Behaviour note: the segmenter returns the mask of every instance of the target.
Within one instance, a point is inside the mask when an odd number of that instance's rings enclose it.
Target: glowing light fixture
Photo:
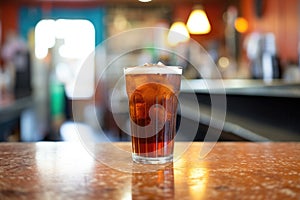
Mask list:
[[[185,24],[183,22],[177,21],[178,22],[174,22],[171,26],[168,35],[168,43],[172,46],[176,46],[178,44],[182,42],[185,42],[189,40],[190,36]]]
[[[188,29],[191,34],[206,34],[210,32],[211,30],[211,26],[209,22],[208,18],[202,6],[197,5],[199,6],[195,6],[188,19],[187,23],[187,27]]]
[[[225,69],[229,67],[230,63],[229,59],[226,57],[220,57],[219,61],[218,59],[218,64],[221,68]]]
[[[151,0],[138,0],[141,2],[149,2],[153,0]]]
[[[237,17],[239,18],[236,18],[234,25],[235,25],[235,29],[239,32],[241,33],[245,33],[248,29],[248,23],[246,19],[241,17]]]

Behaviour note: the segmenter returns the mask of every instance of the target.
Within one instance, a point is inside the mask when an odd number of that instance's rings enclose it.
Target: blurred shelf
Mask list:
[[[184,80],[182,83],[181,91],[185,92],[208,93],[216,94],[237,95],[260,96],[288,97],[293,98],[300,98],[300,82],[287,82],[283,80],[279,79],[267,81],[262,80],[246,79],[223,79],[225,80],[217,79],[195,79],[191,80]]]
[[[214,105],[219,112],[225,112],[226,116],[224,124],[224,131],[251,141],[263,141],[267,140],[276,141],[300,141],[300,112],[299,108],[300,102],[300,82],[288,83],[281,80],[276,80],[269,82],[265,82],[261,80],[188,80],[182,85],[181,97],[185,102],[196,97],[199,104],[200,112],[202,119],[201,123],[206,126],[209,126],[211,116],[212,102],[212,98],[224,101],[226,111],[218,110],[219,105]],[[190,111],[195,112],[195,108]]]

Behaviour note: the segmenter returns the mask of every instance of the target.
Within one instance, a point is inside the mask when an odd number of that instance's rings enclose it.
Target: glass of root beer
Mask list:
[[[128,97],[132,145],[132,157],[134,162],[148,164],[162,164],[174,161],[173,160],[174,142],[174,138],[176,134],[176,121],[178,102],[178,97],[180,89],[182,70],[181,66],[165,66],[161,64],[145,64],[144,66],[128,67],[124,69],[126,84],[126,89]]]

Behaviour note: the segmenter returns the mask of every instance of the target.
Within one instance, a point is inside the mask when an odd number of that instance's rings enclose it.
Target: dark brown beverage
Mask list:
[[[178,99],[177,99],[179,92],[181,78],[181,74],[172,73],[168,74],[136,74],[126,74],[126,87],[129,100],[129,112],[131,120],[132,147],[133,157],[142,158],[149,158],[151,164],[151,159],[156,160],[160,158],[168,158],[172,159],[174,146],[174,139],[176,132],[176,116],[178,103]]]

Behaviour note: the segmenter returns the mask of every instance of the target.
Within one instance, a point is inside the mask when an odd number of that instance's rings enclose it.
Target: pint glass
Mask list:
[[[148,65],[143,66],[129,67],[124,70],[125,73],[126,87],[129,103],[129,109],[131,133],[132,145],[132,157],[134,162],[149,164],[161,164],[173,161],[174,139],[176,132],[176,121],[178,101],[178,97],[180,89],[182,68],[178,66]]]

